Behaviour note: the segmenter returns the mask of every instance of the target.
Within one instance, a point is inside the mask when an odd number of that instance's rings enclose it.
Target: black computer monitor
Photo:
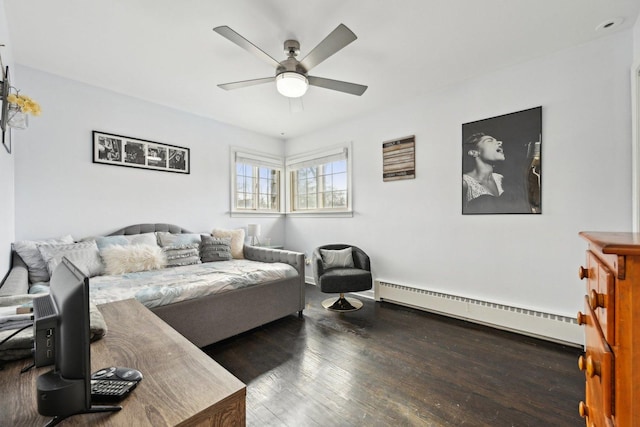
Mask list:
[[[74,414],[117,410],[121,407],[91,406],[90,368],[90,325],[89,302],[89,278],[67,259],[63,258],[61,263],[55,268],[50,281],[50,294],[34,299],[34,331],[45,331],[46,338],[53,339],[52,343],[45,340],[46,344],[52,344],[49,349],[53,354],[54,369],[37,377],[37,402],[38,412],[42,415],[55,417],[49,425],[56,424],[63,419]],[[36,354],[43,354],[38,349],[43,342],[36,337]]]

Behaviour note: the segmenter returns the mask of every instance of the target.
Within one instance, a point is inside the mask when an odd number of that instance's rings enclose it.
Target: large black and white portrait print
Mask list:
[[[530,109],[468,123],[462,125],[462,214],[541,214],[541,152],[542,106]]]

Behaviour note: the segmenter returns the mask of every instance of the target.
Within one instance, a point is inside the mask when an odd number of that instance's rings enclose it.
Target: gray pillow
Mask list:
[[[167,267],[171,267],[196,264],[201,264],[199,252],[199,243],[191,243],[191,244],[168,246],[162,247],[167,259]]]
[[[326,269],[331,268],[353,268],[354,266],[353,258],[352,253],[352,249],[353,248],[349,247],[341,250],[332,250],[320,249],[321,254],[323,263],[323,267]]]
[[[202,237],[198,234],[189,233],[175,234],[167,232],[156,232],[158,242],[160,246],[172,246],[189,244],[196,243],[200,243]]]
[[[241,228],[241,229],[228,230],[226,229],[214,229],[211,234],[213,237],[222,238],[231,238],[231,251],[233,259],[244,259],[243,249],[244,245],[245,235],[245,230]]]
[[[158,245],[155,233],[148,233],[129,235],[105,236],[96,238],[96,242],[99,250],[101,251],[105,248],[115,245],[123,246],[132,245],[149,245],[156,246]]]
[[[62,260],[64,256],[89,277],[100,275],[103,270],[103,266],[98,249],[97,245],[95,241],[85,241],[76,243],[56,245],[40,245],[38,248],[41,255],[47,266],[49,274],[52,275],[55,269]]]
[[[207,235],[201,235],[200,252],[200,257],[202,262],[210,262],[232,260],[231,247],[231,238],[217,238]]]
[[[13,245],[14,249],[24,261],[28,267],[29,283],[46,282],[50,280],[50,276],[46,264],[41,255],[37,247],[41,245],[62,244],[69,244],[75,242],[70,234],[60,238],[35,241],[24,240],[15,242]]]

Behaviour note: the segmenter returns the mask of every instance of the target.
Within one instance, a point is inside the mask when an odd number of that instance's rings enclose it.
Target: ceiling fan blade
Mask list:
[[[310,85],[316,86],[324,88],[342,92],[354,95],[360,96],[367,90],[368,86],[361,85],[347,82],[323,78],[320,77],[308,76],[308,81]]]
[[[219,26],[212,29],[216,32],[247,51],[274,67],[280,66],[280,63],[252,43],[247,40],[228,26]]]
[[[273,82],[275,81],[275,77],[266,77],[268,78],[263,78],[234,82],[216,85],[219,87],[226,90],[230,90],[242,88],[261,84]]]
[[[352,42],[357,39],[356,35],[348,28],[343,24],[341,24],[334,30],[309,53],[305,58],[300,61],[300,64],[305,68],[307,72]]]

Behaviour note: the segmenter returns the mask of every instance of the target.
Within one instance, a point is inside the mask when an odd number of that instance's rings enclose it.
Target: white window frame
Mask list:
[[[265,217],[280,216],[284,215],[285,197],[286,199],[285,185],[286,177],[284,163],[284,158],[243,148],[232,147],[230,152],[231,178],[230,195],[231,217],[253,217],[258,216]],[[279,184],[278,188],[279,194],[279,204],[277,210],[254,209],[237,209],[237,192],[236,179],[237,163],[244,163],[259,167],[267,167],[279,171]]]
[[[307,217],[312,216],[323,217],[327,216],[340,217],[353,217],[353,211],[352,166],[352,144],[350,142],[332,147],[299,154],[293,156],[287,157],[285,161],[286,167],[286,172],[285,176],[286,184],[286,214],[293,217],[298,216],[302,216]],[[318,209],[297,211],[293,210],[293,184],[292,179],[294,171],[304,166],[315,165],[320,165],[335,157],[346,156],[347,170],[347,208],[322,208]]]

